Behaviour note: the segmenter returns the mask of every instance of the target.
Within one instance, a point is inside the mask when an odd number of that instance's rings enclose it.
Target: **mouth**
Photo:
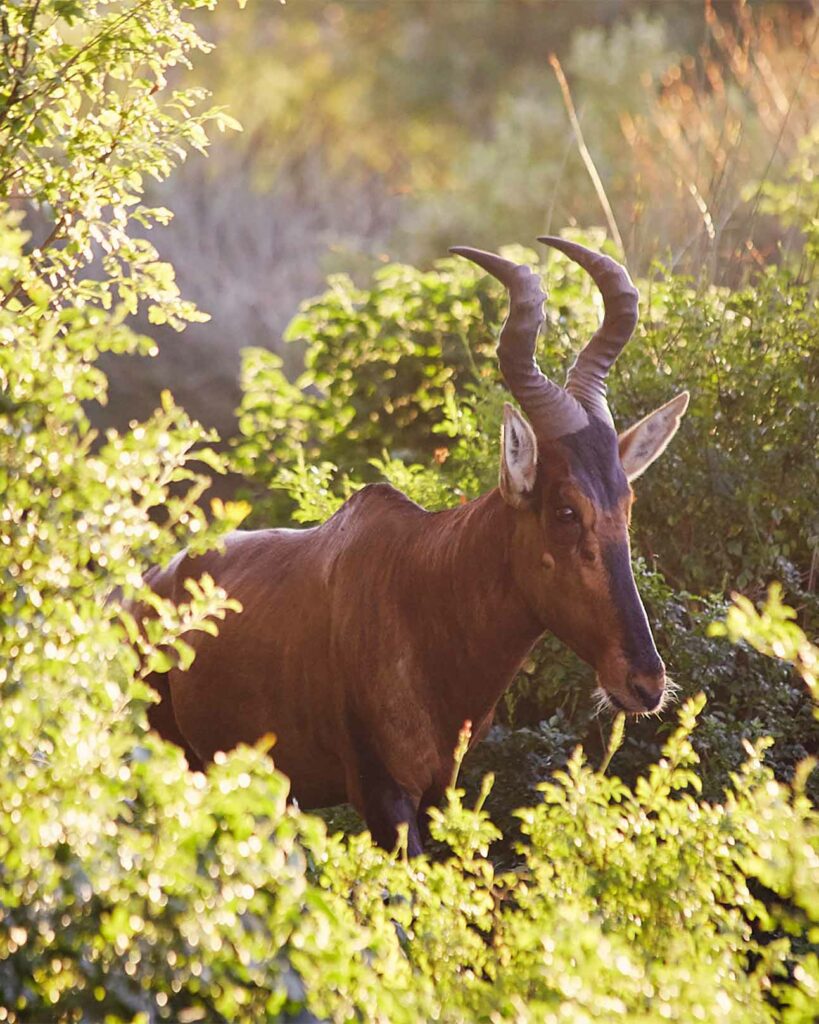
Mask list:
[[[594,694],[595,707],[595,715],[599,715],[605,710],[623,712],[635,718],[654,716],[658,716],[667,705],[673,700],[678,688],[670,678],[666,677],[665,688],[660,698],[653,707],[649,707],[645,704],[636,702],[627,702],[599,685]]]
[[[633,709],[628,708],[623,702],[613,695],[609,694],[607,698],[610,704],[616,709],[621,711],[633,713]]]
[[[595,715],[600,715],[604,710],[622,712],[634,717],[639,717],[644,715],[655,714],[657,709],[650,711],[643,706],[634,707],[628,705],[618,698],[601,687],[598,687],[594,694],[594,699],[596,706],[595,711]]]

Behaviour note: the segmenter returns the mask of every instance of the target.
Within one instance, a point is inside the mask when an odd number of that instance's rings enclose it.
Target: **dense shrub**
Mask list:
[[[447,421],[447,396],[464,392],[494,365],[494,328],[502,314],[499,289],[487,288],[460,260],[451,257],[437,262],[433,271],[425,272],[395,263],[377,272],[370,290],[357,289],[349,277],[335,276],[324,294],[306,303],[287,329],[284,340],[305,344],[305,371],[294,386],[282,374],[280,356],[262,349],[245,350],[243,365],[243,398],[240,414],[241,439],[236,461],[256,482],[265,483],[302,448],[311,461],[319,456],[349,471],[367,472],[368,461],[386,450],[402,454],[409,462],[431,457],[444,441],[434,433]]]
[[[818,417],[814,395],[819,377],[819,303],[811,284],[817,254],[809,244],[799,264],[766,269],[751,286],[733,292],[659,272],[656,280],[642,283],[642,323],[612,373],[610,392],[615,417],[624,427],[685,387],[693,397],[679,437],[639,486],[635,520],[636,548],[682,588],[694,593],[723,592],[728,585],[753,586],[783,575],[795,593],[803,591],[819,536],[814,487]],[[373,471],[366,464],[385,450],[404,461],[430,467],[449,489],[469,494],[492,485],[495,477],[495,447],[502,394],[493,346],[505,308],[501,287],[466,263],[447,258],[425,273],[398,264],[379,271],[370,290],[356,289],[347,278],[335,278],[326,294],[306,304],[285,335],[306,344],[306,371],[294,386],[284,380],[277,355],[254,349],[245,355],[238,464],[259,486],[269,487],[302,449],[309,464],[320,458],[364,478]],[[581,270],[560,254],[552,256],[546,273],[548,322],[539,349],[540,364],[558,380],[596,325],[600,314],[597,291]],[[256,518],[286,513],[286,505],[256,502]],[[534,263],[539,258],[532,251],[506,251]]]
[[[709,622],[723,611],[721,594],[732,584],[760,593],[770,577],[782,578],[809,622],[816,622],[816,600],[806,587],[819,532],[814,491],[817,411],[812,397],[819,371],[819,306],[809,282],[816,258],[809,230],[802,262],[765,270],[753,286],[732,292],[663,273],[643,285],[643,322],[612,373],[610,395],[616,419],[625,426],[687,386],[693,397],[680,433],[658,463],[637,482],[633,533],[639,558],[635,570],[664,657],[684,696],[706,690],[710,711],[695,740],[705,762],[704,786],[716,798],[743,757],[743,742],[771,734],[778,741],[768,755],[778,777],[788,779],[800,758],[819,749],[819,732],[803,689],[785,668],[705,634]],[[277,356],[256,349],[246,352],[237,461],[251,483],[256,524],[321,521],[363,480],[385,478],[428,508],[451,506],[496,484],[499,422],[504,398],[492,342],[506,309],[501,287],[465,263],[446,258],[425,273],[399,265],[383,269],[368,292],[338,278],[326,294],[306,304],[287,336],[307,343],[307,370],[294,385],[283,377]],[[539,646],[504,703],[503,724],[534,729],[534,734],[489,737],[499,762],[522,745],[530,752],[511,792],[502,790],[492,812],[508,812],[558,756],[545,723],[558,714],[564,734],[594,750],[601,733],[589,699],[591,672],[556,641],[547,637]],[[600,319],[599,298],[591,281],[568,260],[556,255],[547,272],[549,321],[540,344],[540,364],[558,378]],[[666,726],[652,718],[631,730],[617,769],[631,779],[657,758]],[[536,262],[536,252],[510,249],[508,254]]]
[[[810,280],[817,264],[806,251],[803,268],[766,268],[751,286],[735,291],[703,289],[694,292],[687,281],[672,277],[650,287],[644,337],[622,361],[621,382],[615,394],[616,410],[626,422],[663,397],[669,379],[686,383],[693,395],[682,443],[674,446],[641,488],[636,525],[638,543],[648,558],[658,552],[661,566],[680,584],[696,592],[753,586],[773,574],[786,577],[797,594],[807,581],[813,552],[819,542],[819,521],[812,493],[819,419],[814,397],[819,376],[819,304]]]
[[[183,93],[164,104],[163,73],[196,46],[196,37],[167,0],[101,5],[32,0],[4,12],[5,52],[26,82],[3,96],[7,148],[0,151],[0,182],[6,171],[60,244],[30,243],[19,216],[0,210],[0,484],[3,495],[0,576],[0,1021],[237,1021],[310,1019],[391,1021],[660,1021],[809,1022],[819,993],[819,961],[809,945],[819,939],[819,817],[804,793],[811,762],[802,763],[790,784],[777,783],[761,760],[765,740],[750,746],[721,801],[703,801],[691,733],[702,699],[687,704],[658,761],[630,787],[607,772],[622,734],[618,719],[597,772],[578,749],[520,819],[522,836],[513,870],[500,870],[486,854],[499,833],[482,808],[491,780],[471,811],[454,788],[431,827],[445,855],[413,860],[374,848],[368,836],[329,835],[322,821],[286,804],[288,785],[261,747],[218,756],[205,774],[189,772],[180,752],[146,731],[147,671],[191,656],[182,634],[242,612],[205,577],[190,587],[190,601],[178,609],[155,599],[156,619],[144,637],[118,605],[118,592],[146,598],[142,569],[185,543],[204,548],[241,520],[245,507],[214,503],[207,518],[197,503],[208,483],[200,470],[224,468],[205,434],[166,396],[154,418],[123,433],[94,438],[80,403],[105,397],[106,380],[95,364],[99,353],[151,348],[123,325],[124,310],[146,302],[158,321],[197,316],[176,294],[171,270],[128,236],[130,217],[151,217],[139,204],[141,172],[165,173],[185,140],[201,142],[202,120]],[[816,652],[775,600],[761,617],[742,604],[727,617],[726,630],[789,662],[815,687]],[[316,515],[337,500],[305,461],[292,461],[288,487],[317,503],[303,514]],[[379,471],[448,499],[455,485],[386,457]],[[479,451],[464,488],[477,487],[485,463]],[[564,752],[571,744],[557,715],[550,730]],[[97,242],[107,255],[100,268],[89,265]],[[70,82],[55,75],[67,62],[78,71]],[[452,465],[469,461],[455,444]],[[70,132],[81,109],[85,131]],[[453,400],[444,415],[462,416]]]

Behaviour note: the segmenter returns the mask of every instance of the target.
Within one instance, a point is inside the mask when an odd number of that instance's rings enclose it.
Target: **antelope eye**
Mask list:
[[[555,515],[558,521],[562,523],[572,523],[578,521],[579,517],[575,509],[574,508],[567,506],[555,508]]]

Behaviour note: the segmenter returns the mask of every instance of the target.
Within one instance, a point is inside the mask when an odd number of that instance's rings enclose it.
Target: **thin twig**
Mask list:
[[[68,71],[76,62],[89,53],[103,41],[115,35],[130,20],[138,18],[142,9],[151,4],[153,0],[140,0],[136,5],[119,15],[96,35],[79,47],[52,75],[29,92],[21,96],[17,96],[15,101],[18,105],[31,99],[39,94],[43,96],[45,101],[29,112],[25,121],[16,130],[14,134],[10,133],[0,153],[0,160],[10,158],[15,151],[11,144],[16,141],[19,145],[25,134],[47,107],[49,95],[54,89],[64,85],[69,78]],[[9,174],[4,179],[0,179],[0,185],[9,178]],[[9,110],[7,105],[4,114]],[[36,0],[39,7],[40,0]]]
[[[747,236],[749,242],[754,228],[765,186],[772,166],[781,146],[791,113],[802,86],[805,75],[813,57],[814,47],[819,36],[819,18],[810,41],[807,47],[807,53],[797,78],[795,86],[782,121],[778,135],[755,193],[751,211],[748,219]]]
[[[591,180],[607,221],[611,236],[625,258],[625,250],[621,235],[603,185],[585,141],[582,132],[572,99],[570,89],[559,60],[555,53],[549,55],[549,62],[555,73],[572,127],[580,154]]]
[[[13,105],[17,99],[21,82],[27,71],[31,62],[30,53],[30,48],[34,33],[34,27],[42,0],[35,0],[30,13],[30,18],[24,32],[15,39],[15,56],[22,45],[22,56],[19,67],[15,67],[9,53],[8,44],[4,44],[3,50],[9,65],[9,70],[14,72],[14,80],[11,89],[0,113],[0,123],[6,119],[7,112]],[[10,35],[7,17],[3,14],[1,22],[3,34],[7,39]]]

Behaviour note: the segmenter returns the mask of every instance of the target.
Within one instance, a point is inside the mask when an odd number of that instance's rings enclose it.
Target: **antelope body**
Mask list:
[[[182,552],[167,567],[151,569],[146,578],[157,593],[182,602],[185,580],[208,572],[244,609],[225,620],[217,638],[198,631],[185,637],[197,652],[192,668],[153,679],[163,698],[149,717],[160,733],[183,746],[193,767],[212,758],[213,753],[275,733],[274,760],[291,779],[293,795],[306,807],[349,801],[360,811],[377,842],[391,847],[399,824],[407,822],[409,853],[421,851],[425,808],[440,799],[448,782],[458,733],[466,718],[474,723],[473,742],[486,732],[498,701],[537,639],[549,629],[594,667],[605,699],[632,714],[655,710],[664,699],[665,675],[631,571],[628,535],[632,480],[660,454],[678,427],[689,397],[681,394],[617,438],[605,399],[604,376],[636,325],[637,294],[624,269],[610,259],[560,239],[541,239],[561,249],[589,271],[600,288],[606,311],[603,325],[580,354],[563,389],[541,374],[533,359],[544,297],[537,274],[494,255],[470,249],[455,249],[498,277],[510,291],[510,311],[499,342],[500,369],[528,419],[510,405],[505,406],[499,487],[467,505],[431,514],[387,484],[365,486],[325,523],[313,529],[238,531],[229,537],[224,551],[194,558]]]

